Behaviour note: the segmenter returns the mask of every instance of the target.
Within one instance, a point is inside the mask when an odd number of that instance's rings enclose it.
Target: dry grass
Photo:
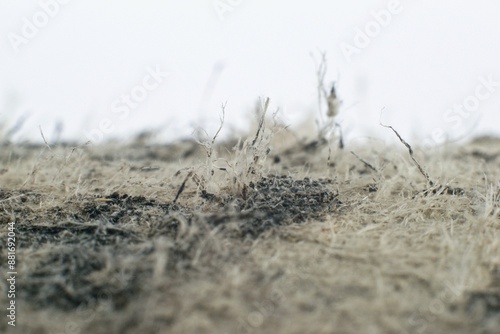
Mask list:
[[[208,136],[204,146],[190,140],[169,145],[139,144],[70,147],[4,144],[0,149],[0,246],[4,252],[7,239],[7,223],[16,220],[18,277],[17,286],[18,319],[15,331],[2,320],[0,332],[37,333],[500,333],[500,139],[482,138],[462,146],[450,146],[430,152],[414,148],[415,157],[435,182],[430,186],[400,142],[388,147],[374,142],[344,150],[290,139],[288,131],[272,137],[264,123],[247,141],[216,144]],[[0,296],[0,306],[7,303],[5,290]],[[7,272],[5,259],[0,264],[2,272]]]

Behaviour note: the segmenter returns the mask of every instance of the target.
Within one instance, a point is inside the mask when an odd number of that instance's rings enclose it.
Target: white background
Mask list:
[[[141,130],[160,129],[163,139],[191,135],[197,125],[212,131],[218,123],[221,103],[226,102],[227,133],[247,125],[258,97],[270,96],[273,109],[278,108],[285,123],[297,126],[305,119],[317,116],[315,65],[311,53],[318,58],[321,51],[326,51],[328,62],[327,83],[336,82],[344,106],[338,117],[349,140],[371,136],[393,140],[393,135],[379,125],[379,120],[396,128],[408,139],[440,143],[444,137],[436,135],[442,130],[451,139],[488,133],[500,135],[500,86],[465,116],[449,110],[473,97],[482,77],[500,82],[500,2],[495,0],[400,0],[398,13],[392,14],[388,23],[373,33],[368,45],[348,59],[340,48],[348,44],[354,47],[357,31],[377,26],[373,13],[389,9],[391,1],[383,0],[332,1],[206,0],[179,1],[131,0],[67,0],[47,22],[42,22],[38,32],[16,48],[12,42],[13,36],[23,36],[23,26],[42,11],[42,4],[51,0],[33,1],[0,0],[0,122],[11,127],[22,117],[28,117],[22,129],[13,140],[40,140],[39,125],[50,138],[58,121],[63,124],[63,138],[87,142],[86,133],[97,128],[103,119],[111,120],[113,130],[103,135],[103,139],[126,138]],[[156,66],[169,73],[165,81],[123,119],[112,112],[112,103],[142,82],[148,67]],[[213,6],[225,2],[231,10],[221,13]]]

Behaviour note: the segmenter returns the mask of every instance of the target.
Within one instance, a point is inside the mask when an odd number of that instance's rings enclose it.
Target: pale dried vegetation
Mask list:
[[[40,145],[3,143],[0,147],[0,246],[4,251],[8,222],[16,221],[18,277],[17,286],[18,318],[15,333],[411,333],[500,333],[500,139],[482,137],[462,145],[450,145],[424,151],[402,139],[389,145],[374,141],[341,149],[338,132],[321,127],[317,138],[302,139],[267,114],[269,103],[264,100],[254,129],[240,141],[223,140],[215,134],[165,145],[132,141],[126,144],[82,145]],[[7,305],[5,290],[0,296],[0,305]],[[8,331],[5,319],[0,322],[0,332]],[[7,272],[5,259],[0,263],[1,272]]]

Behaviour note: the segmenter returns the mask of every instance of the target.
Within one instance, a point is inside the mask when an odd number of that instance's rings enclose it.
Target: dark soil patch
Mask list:
[[[156,246],[150,242],[153,237],[163,236],[172,240],[173,246],[168,252],[169,261],[166,269],[169,275],[174,275],[179,269],[188,270],[195,252],[211,228],[224,228],[236,222],[239,229],[227,229],[231,238],[255,238],[267,230],[294,223],[302,223],[310,219],[319,219],[339,206],[338,195],[329,189],[332,180],[312,180],[308,178],[296,180],[288,176],[269,175],[249,185],[242,196],[233,196],[223,201],[218,196],[202,191],[199,195],[206,207],[203,214],[177,204],[160,202],[151,198],[115,193],[104,196],[88,196],[67,199],[64,206],[39,207],[46,200],[44,195],[28,191],[19,192],[13,191],[2,192],[0,197],[15,208],[10,214],[7,205],[1,215],[1,221],[9,222],[14,211],[18,238],[17,247],[31,255],[44,250],[50,251],[23,271],[23,279],[19,283],[20,296],[36,308],[54,307],[65,311],[107,300],[117,309],[123,308],[142,291],[141,282],[151,280],[152,270],[148,256]],[[131,257],[145,265],[135,265],[132,271],[122,274],[114,264]],[[199,226],[197,232],[178,242],[181,223]],[[103,275],[98,283],[90,278],[107,269],[109,275]]]

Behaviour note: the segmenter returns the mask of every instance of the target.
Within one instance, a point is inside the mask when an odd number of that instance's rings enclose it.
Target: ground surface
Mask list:
[[[281,135],[272,140],[260,133],[245,143],[228,142],[210,147],[187,141],[169,145],[155,145],[142,142],[98,146],[42,145],[1,145],[0,150],[0,242],[2,275],[7,273],[6,249],[9,222],[15,222],[16,244],[16,328],[6,325],[7,281],[2,279],[0,333],[459,333],[500,333],[500,139],[481,138],[465,145],[444,147],[434,150],[415,149],[415,155],[434,183],[430,185],[398,141],[391,147],[375,142],[340,149]]]

